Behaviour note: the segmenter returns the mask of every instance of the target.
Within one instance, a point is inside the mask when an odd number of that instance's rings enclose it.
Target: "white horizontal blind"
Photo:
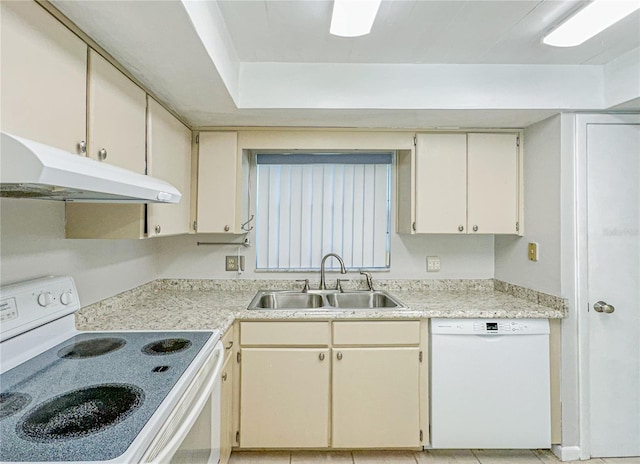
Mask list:
[[[258,155],[257,177],[258,181],[256,225],[256,266],[258,270],[318,270],[323,255],[333,252],[340,255],[348,268],[367,269],[389,268],[390,220],[390,179],[392,154],[346,155],[302,154],[298,155]],[[326,268],[335,268],[339,265],[335,259],[329,259]]]

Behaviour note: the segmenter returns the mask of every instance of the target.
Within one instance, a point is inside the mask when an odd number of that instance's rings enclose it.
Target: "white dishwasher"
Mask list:
[[[550,424],[549,327],[547,319],[436,319],[431,319],[431,448],[447,449],[464,448],[549,448],[551,439]]]

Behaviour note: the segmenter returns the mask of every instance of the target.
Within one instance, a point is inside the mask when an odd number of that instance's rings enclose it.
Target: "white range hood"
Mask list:
[[[181,193],[172,185],[164,181],[71,153],[33,141],[5,133],[0,133],[0,196],[8,198],[26,198],[80,202],[125,203],[180,203]]]

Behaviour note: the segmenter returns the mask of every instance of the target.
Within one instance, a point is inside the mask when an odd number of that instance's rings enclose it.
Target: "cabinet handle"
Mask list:
[[[224,231],[227,232],[230,230],[230,226],[229,225],[225,225],[224,227]]]
[[[222,380],[225,381],[227,380],[227,374],[226,372],[222,374]]]
[[[478,226],[476,225],[473,226],[473,231],[476,232],[478,231]]]
[[[319,360],[322,361],[325,359],[325,355],[324,353],[320,353],[319,356]]]
[[[461,232],[465,231],[464,230],[464,226],[462,225],[461,225],[458,227],[458,231]]]
[[[78,146],[80,154],[85,154],[86,152],[87,146],[86,141],[83,140],[79,142]]]
[[[338,360],[342,360],[343,356],[341,352],[338,352],[337,354],[337,358]]]
[[[101,148],[98,152],[98,157],[101,161],[106,159],[107,157],[107,151],[105,148]]]
[[[227,350],[230,350],[231,349],[233,345],[233,341],[229,341],[228,345],[224,348]]]
[[[155,230],[156,234],[160,234],[161,230],[161,226],[160,225],[156,225],[155,228]]]

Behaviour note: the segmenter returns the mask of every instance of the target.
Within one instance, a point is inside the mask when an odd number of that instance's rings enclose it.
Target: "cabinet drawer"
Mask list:
[[[273,346],[277,345],[300,346],[328,346],[330,341],[330,329],[329,322],[241,322],[240,329],[241,345],[252,345]]]
[[[420,341],[420,321],[362,321],[360,322],[333,322],[333,345],[418,345]]]

